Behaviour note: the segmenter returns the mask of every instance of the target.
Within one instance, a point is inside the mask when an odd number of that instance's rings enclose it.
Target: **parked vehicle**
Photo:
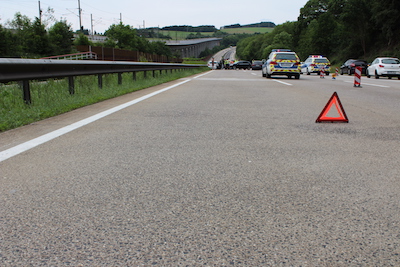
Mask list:
[[[324,71],[325,75],[329,75],[331,65],[329,60],[325,57],[321,55],[310,55],[304,62],[301,66],[301,72],[306,74],[309,75],[312,73],[317,73],[318,76],[322,70]]]
[[[374,60],[367,69],[366,74],[369,79],[373,75],[377,80],[380,76],[387,77],[390,79],[393,77],[398,77],[396,78],[400,79],[400,60],[397,58],[383,57],[379,57]]]
[[[350,59],[343,63],[343,64],[340,68],[340,74],[342,75],[345,73],[349,75],[351,75],[355,73],[355,68],[357,67],[361,67],[362,73],[363,74],[365,74],[368,66],[367,62],[363,60],[355,59]]]
[[[290,78],[294,77],[299,80],[300,76],[300,62],[299,58],[296,53],[290,50],[286,49],[275,49],[269,54],[268,58],[262,67],[262,76],[264,77],[271,78],[272,75],[284,75]]]
[[[212,62],[213,61],[209,61],[208,64],[207,64],[210,69],[218,69],[222,68],[220,66],[220,62],[216,61]]]
[[[234,63],[232,67],[234,68],[232,69],[251,69],[251,63],[248,61],[238,61]]]
[[[261,61],[253,61],[251,65],[252,70],[261,70],[262,68],[263,62]]]

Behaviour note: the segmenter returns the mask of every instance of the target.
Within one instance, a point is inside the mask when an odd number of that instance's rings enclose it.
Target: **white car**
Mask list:
[[[398,58],[380,57],[381,58],[376,58],[370,65],[367,69],[366,74],[366,75],[369,79],[372,75],[373,76],[377,79],[381,76],[387,77],[390,79],[393,77],[398,77],[396,78],[400,79],[400,61]]]

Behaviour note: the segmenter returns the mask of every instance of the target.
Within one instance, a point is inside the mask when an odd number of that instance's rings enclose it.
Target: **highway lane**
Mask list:
[[[222,266],[226,265],[249,266],[396,266],[400,263],[399,225],[400,181],[399,161],[400,119],[399,113],[400,81],[384,79],[362,79],[362,89],[351,86],[353,77],[341,76],[336,80],[303,75],[299,80],[282,78],[266,79],[257,71],[216,70],[118,111],[10,158],[0,162],[0,262],[5,266],[182,266]],[[0,134],[0,148],[6,149],[163,88],[159,86],[104,102],[18,129]],[[315,120],[335,90],[339,96],[350,122],[316,124]],[[163,86],[170,86],[183,80]]]

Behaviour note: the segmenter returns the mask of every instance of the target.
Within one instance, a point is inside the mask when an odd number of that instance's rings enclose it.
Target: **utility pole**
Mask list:
[[[120,13],[120,22],[122,25],[122,13]]]
[[[91,16],[91,35],[93,36],[94,35],[93,28],[93,22],[92,13]]]
[[[39,9],[39,17],[40,25],[42,22],[42,12],[41,8],[40,1],[38,1]]]
[[[80,0],[78,0],[78,4],[79,14],[79,23],[80,29],[79,27],[80,31],[84,32],[83,31],[82,25],[82,21],[81,14],[82,16],[81,12],[82,14],[80,4]]]

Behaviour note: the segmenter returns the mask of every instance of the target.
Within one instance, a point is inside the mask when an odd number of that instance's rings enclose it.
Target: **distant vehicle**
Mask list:
[[[400,79],[400,61],[398,58],[380,57],[381,58],[376,58],[370,65],[367,69],[366,74],[369,79],[372,75],[373,76],[378,80],[380,76],[387,77],[390,79],[393,77],[398,77],[396,78]]]
[[[247,61],[238,61],[234,63],[232,67],[234,69],[251,69],[251,62]]]
[[[318,76],[322,70],[324,71],[325,75],[329,75],[331,65],[329,60],[325,57],[321,55],[310,55],[304,62],[301,66],[301,72],[306,74],[309,75],[312,73],[317,73]]]
[[[210,69],[218,69],[222,68],[220,66],[220,62],[214,61],[215,62],[209,61],[207,65]]]
[[[252,70],[261,70],[262,68],[263,62],[261,61],[253,61],[251,65]]]
[[[355,73],[355,68],[357,67],[361,67],[362,71],[362,74],[365,74],[368,66],[367,62],[363,60],[355,59],[350,59],[343,63],[343,64],[340,68],[340,74],[342,75],[345,73],[349,75],[351,75]]]
[[[269,54],[268,58],[265,62],[262,67],[262,76],[264,77],[271,78],[272,75],[284,75],[290,78],[295,77],[293,78],[300,79],[300,62],[299,58],[296,53],[290,50],[286,49],[275,49]]]

